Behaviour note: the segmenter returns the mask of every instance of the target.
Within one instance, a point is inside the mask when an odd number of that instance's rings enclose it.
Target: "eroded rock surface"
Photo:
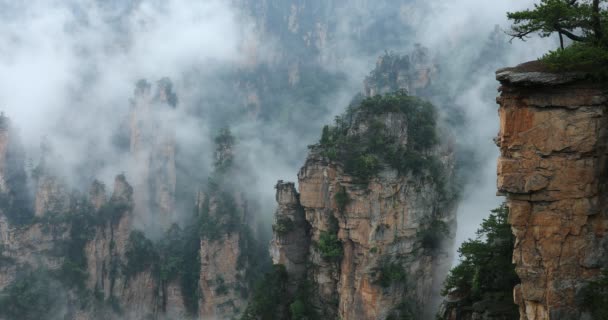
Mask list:
[[[404,308],[411,308],[419,319],[433,318],[422,314],[421,310],[434,309],[430,298],[436,295],[446,272],[450,257],[425,235],[437,225],[446,226],[445,235],[438,229],[432,231],[446,244],[451,243],[455,222],[454,199],[429,175],[401,174],[388,166],[366,182],[346,173],[343,163],[328,159],[322,147],[312,147],[304,165],[298,173],[299,193],[293,183],[279,181],[276,187],[279,207],[276,213],[271,253],[275,264],[283,264],[288,272],[293,292],[294,280],[307,279],[313,286],[312,302],[320,310],[323,318],[383,320],[390,316],[404,315]],[[376,116],[354,115],[346,135],[366,135],[372,122],[382,124],[386,134],[393,137],[395,145],[407,145],[407,120],[399,113],[382,113]],[[429,151],[441,164],[448,185],[453,171],[453,153],[447,144],[440,144]],[[335,234],[341,246],[339,258],[325,248]]]
[[[514,295],[522,320],[567,319],[583,319],[585,312],[581,304],[581,291],[587,281],[595,278],[608,264],[606,233],[608,229],[605,200],[606,156],[608,119],[606,114],[607,92],[604,84],[585,81],[577,74],[553,74],[545,72],[530,72],[524,68],[498,70],[497,78],[502,84],[499,99],[500,131],[497,141],[501,154],[498,164],[498,191],[507,196],[510,213],[509,219],[516,238],[513,260],[522,283],[515,288]]]

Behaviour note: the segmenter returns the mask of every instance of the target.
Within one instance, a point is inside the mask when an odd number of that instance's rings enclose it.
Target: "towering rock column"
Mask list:
[[[275,221],[273,227],[273,237],[270,249],[271,254],[274,264],[281,264],[285,266],[286,270],[291,276],[289,289],[292,294],[294,292],[298,284],[306,275],[307,265],[306,266],[310,245],[309,232],[310,226],[306,220],[304,208],[300,205],[298,193],[293,182],[287,182],[279,181],[276,186],[276,198],[278,206],[275,216]]]
[[[325,156],[322,144],[312,147],[304,165],[298,173],[299,194],[293,183],[280,181],[276,186],[278,207],[275,217],[274,234],[271,251],[274,263],[284,265],[290,282],[288,288],[293,291],[294,283],[304,278],[311,286],[311,304],[316,306],[322,319],[375,320],[405,317],[412,313],[422,319],[431,319],[435,316],[422,315],[423,311],[432,309],[432,299],[442,281],[451,257],[449,253],[441,250],[441,244],[449,245],[452,241],[455,216],[454,199],[439,181],[451,182],[453,167],[453,153],[448,143],[436,145],[429,152],[440,168],[437,178],[401,173],[388,165],[364,182],[345,171],[345,164]],[[407,119],[403,114],[382,112],[370,114],[354,108],[352,119],[343,130],[349,135],[370,136],[372,123],[380,124],[384,133],[392,138],[390,146],[407,144]]]
[[[581,296],[586,282],[598,276],[602,268],[608,267],[608,214],[606,210],[606,157],[608,118],[606,111],[608,100],[605,85],[584,81],[576,74],[560,75],[544,72],[532,63],[497,71],[497,78],[501,83],[499,99],[500,131],[497,141],[501,154],[498,164],[498,191],[507,196],[510,213],[509,219],[516,239],[513,261],[522,283],[515,288],[514,297],[519,306],[522,320],[565,319],[585,319],[585,311],[581,304]]]
[[[145,80],[140,80],[137,84],[132,102],[130,119],[131,135],[131,153],[133,158],[135,183],[134,190],[136,222],[142,226],[165,229],[173,222],[174,200],[176,184],[175,145],[175,109],[177,101],[170,80],[163,78],[154,87]]]

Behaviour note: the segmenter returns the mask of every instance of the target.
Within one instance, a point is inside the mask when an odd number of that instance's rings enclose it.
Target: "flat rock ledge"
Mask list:
[[[554,73],[534,71],[528,72],[519,70],[512,68],[505,68],[497,70],[496,74],[496,79],[503,84],[506,83],[519,86],[528,86],[551,85],[558,85],[570,83],[579,80],[585,79],[586,74],[573,72],[569,73]]]

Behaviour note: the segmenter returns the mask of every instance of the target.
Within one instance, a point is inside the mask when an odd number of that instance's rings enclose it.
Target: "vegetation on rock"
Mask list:
[[[467,297],[464,305],[471,305],[486,300],[491,300],[494,305],[508,306],[508,310],[502,310],[507,314],[518,315],[517,307],[513,302],[512,293],[514,286],[520,282],[512,262],[512,256],[514,244],[514,237],[507,221],[509,209],[503,203],[501,206],[493,210],[489,217],[483,221],[477,232],[477,239],[470,239],[462,244],[458,250],[460,257],[459,264],[451,270],[444,284],[442,294],[447,295],[456,291]]]
[[[10,139],[8,147],[6,151],[5,175],[4,177],[7,188],[6,192],[0,193],[0,210],[7,218],[12,225],[19,226],[30,224],[34,219],[34,211],[32,205],[32,199],[28,184],[27,174],[25,170],[25,153],[16,137]],[[0,119],[0,124],[3,130],[8,130],[12,131],[9,119],[2,115]]]
[[[394,284],[404,284],[407,280],[407,275],[405,267],[400,262],[394,261],[390,261],[387,259],[381,260],[380,266],[376,270],[378,275],[377,282],[382,288],[387,288]]]
[[[350,199],[345,187],[343,186],[337,185],[338,191],[334,194],[334,199],[336,202],[337,207],[340,213],[344,213],[346,209],[346,207],[350,201]]]
[[[509,33],[513,38],[526,39],[530,34],[537,33],[542,37],[547,37],[554,33],[558,34],[560,41],[560,48],[545,55],[541,60],[553,69],[570,71],[575,70],[582,70],[604,77],[608,76],[608,10],[604,4],[607,0],[541,0],[539,4],[535,4],[534,9],[508,13],[507,15],[514,23]],[[571,40],[573,44],[566,47],[564,43],[564,38]]]
[[[410,96],[405,91],[398,91],[391,94],[364,99],[359,103],[351,104],[346,114],[336,118],[334,126],[324,126],[319,145],[321,149],[322,154],[332,160],[342,162],[345,172],[365,182],[377,174],[386,165],[396,170],[403,175],[410,173],[419,176],[428,175],[438,183],[442,182],[441,164],[436,156],[432,155],[430,151],[438,142],[438,137],[436,131],[436,111],[433,105],[418,98]],[[386,124],[379,120],[379,116],[390,113],[402,114],[407,122],[407,141],[403,144],[398,141],[396,136],[389,134]],[[361,123],[364,129],[356,129]]]
[[[585,310],[591,313],[593,319],[608,319],[608,270],[604,270],[598,279],[590,282],[582,289],[583,297],[583,306]]]
[[[542,57],[541,61],[554,70],[563,71],[581,71],[590,72],[593,76],[602,80],[608,78],[608,47],[596,46],[578,43],[575,43],[561,50],[552,51]]]
[[[8,319],[14,319],[33,320],[46,319],[60,315],[65,297],[63,294],[64,290],[52,277],[46,270],[29,270],[17,276],[17,279],[0,292],[0,317]]]
[[[196,314],[198,310],[198,300],[199,296],[198,281],[200,270],[200,258],[199,254],[200,242],[197,229],[193,226],[183,229],[174,223],[167,231],[162,239],[156,242],[151,241],[140,231],[131,231],[125,255],[127,260],[122,269],[124,273],[129,279],[144,271],[150,271],[156,280],[161,290],[165,290],[168,283],[178,279],[185,306],[189,314]]]
[[[312,289],[312,284],[307,281],[302,281],[298,286],[295,296],[294,301],[289,305],[291,320],[302,320],[319,319],[318,311],[314,307],[311,302]]]
[[[417,236],[418,236],[422,246],[424,249],[428,249],[432,251],[435,251],[441,248],[442,242],[449,234],[449,230],[448,225],[444,222],[440,220],[434,219],[427,225],[429,226],[418,231]]]
[[[158,260],[156,249],[152,241],[147,238],[143,232],[135,230],[131,232],[126,250],[125,256],[127,260],[123,268],[125,275],[129,278],[148,269],[155,264]]]
[[[329,261],[338,261],[342,258],[343,254],[343,248],[342,243],[338,237],[339,227],[338,220],[334,217],[332,213],[329,213],[328,222],[328,230],[324,231],[321,231],[320,235],[315,247],[320,253],[321,257]]]
[[[215,145],[215,160],[214,164],[216,172],[220,173],[224,173],[232,167],[234,159],[233,150],[236,140],[232,134],[229,128],[222,128],[219,133],[214,139]]]
[[[305,280],[300,282],[293,297],[289,297],[287,293],[288,275],[284,265],[274,265],[271,271],[266,274],[263,279],[259,280],[256,284],[253,296],[241,320],[266,320],[281,319],[302,320],[319,319],[318,311],[314,307],[311,302],[312,289],[312,284]]]
[[[290,218],[286,217],[281,217],[279,218],[278,218],[276,223],[274,224],[272,230],[273,228],[274,233],[278,235],[279,236],[283,236],[294,230],[295,226],[293,221]]]
[[[380,57],[376,67],[365,80],[365,82],[373,85],[379,88],[386,88],[389,92],[398,91],[398,83],[399,73],[405,71],[410,71],[410,57],[406,55],[404,57],[393,52],[385,52],[385,54]]]
[[[227,191],[221,191],[219,190],[209,194],[205,200],[198,216],[199,233],[202,238],[213,241],[218,240],[224,235],[239,231],[242,227],[237,206],[234,197]],[[211,215],[210,208],[211,202],[209,198],[213,198],[215,210]]]
[[[241,319],[244,320],[268,320],[285,318],[286,309],[282,308],[287,289],[288,273],[283,265],[274,265],[272,271],[266,274],[263,279],[257,282],[254,291],[253,296],[248,306]]]
[[[418,318],[415,316],[419,314],[413,311],[416,309],[412,307],[412,303],[408,301],[404,301],[396,308],[389,315],[386,319],[387,320],[413,320]]]
[[[86,199],[80,199],[80,201],[73,201],[72,210],[67,216],[69,223],[69,236],[64,245],[64,261],[59,271],[59,276],[63,283],[67,284],[71,287],[75,287],[81,290],[85,290],[85,282],[88,276],[87,269],[87,259],[84,251],[87,242],[91,240],[95,233],[95,220],[93,217],[95,210]]]
[[[320,235],[319,240],[317,243],[317,248],[324,259],[331,260],[336,260],[342,257],[343,251],[342,244],[337,235],[327,231],[323,231]]]

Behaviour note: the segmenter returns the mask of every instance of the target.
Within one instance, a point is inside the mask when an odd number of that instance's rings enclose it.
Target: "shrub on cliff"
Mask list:
[[[377,284],[384,288],[387,288],[394,284],[404,284],[407,280],[407,276],[406,269],[401,263],[393,261],[384,260],[380,262],[379,267],[375,270],[378,276],[377,279]]]
[[[268,320],[286,318],[284,306],[287,288],[288,275],[284,265],[274,265],[272,271],[268,273],[256,284],[253,296],[241,319],[242,320]]]
[[[290,218],[284,217],[280,217],[277,221],[272,227],[272,229],[276,234],[280,236],[284,236],[288,234],[289,232],[293,231],[295,227],[294,223]]]
[[[589,283],[583,290],[583,307],[593,315],[593,319],[608,319],[608,269],[606,269],[598,279]]]
[[[442,182],[439,161],[430,151],[439,141],[436,131],[436,110],[432,104],[412,96],[401,90],[387,95],[373,97],[355,101],[344,115],[336,118],[333,126],[324,126],[319,144],[322,155],[332,160],[342,162],[345,172],[365,183],[372,177],[378,174],[383,167],[388,166],[396,170],[403,175],[410,173],[419,176],[428,175],[439,184]],[[407,141],[404,146],[391,134],[386,126],[379,117],[388,113],[403,114],[407,122]]]
[[[457,290],[468,295],[470,303],[485,299],[488,295],[501,296],[502,302],[509,303],[515,313],[517,309],[512,300],[512,289],[519,281],[512,263],[512,256],[514,241],[510,226],[507,221],[508,209],[504,203],[501,206],[493,210],[489,217],[483,220],[481,226],[477,231],[477,239],[470,239],[462,244],[458,250],[460,257],[460,263],[451,270],[444,284],[442,294],[446,295],[453,290]]]
[[[296,291],[294,300],[289,306],[291,316],[291,320],[307,320],[318,319],[320,318],[316,309],[311,302],[312,298],[312,284],[308,281],[301,281]]]
[[[319,240],[317,244],[317,247],[321,255],[324,259],[331,260],[336,260],[342,257],[343,253],[342,243],[339,239],[336,234],[330,232],[324,231],[320,235]]]
[[[132,231],[129,237],[125,254],[127,261],[123,268],[124,273],[128,277],[132,277],[152,266],[158,259],[157,253],[155,248],[153,242],[146,237],[142,231]]]
[[[133,210],[132,204],[126,202],[120,201],[109,201],[102,206],[99,210],[99,223],[102,224],[108,221],[113,224],[117,224],[123,216],[125,212]]]
[[[346,209],[346,207],[350,201],[350,199],[345,187],[343,186],[337,185],[338,191],[334,194],[334,199],[336,202],[337,207],[340,213],[344,213]]]
[[[608,77],[608,47],[603,47],[578,43],[575,43],[562,50],[551,51],[542,57],[542,61],[549,67],[554,70],[569,71],[581,71],[591,72],[596,78],[607,79]]]

